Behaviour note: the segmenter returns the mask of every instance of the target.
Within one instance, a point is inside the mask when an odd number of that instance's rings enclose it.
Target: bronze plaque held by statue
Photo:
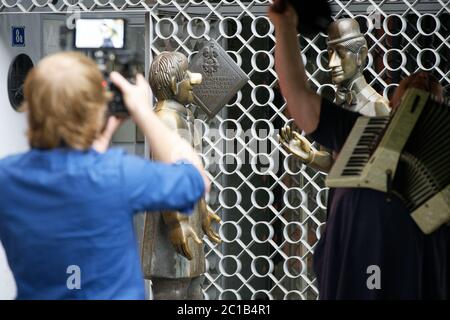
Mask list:
[[[202,83],[198,85],[194,88],[194,103],[200,107],[208,116],[209,118],[213,118],[248,81],[248,77],[237,64],[215,40],[210,40],[193,58],[190,63],[190,71],[201,74],[203,79]]]

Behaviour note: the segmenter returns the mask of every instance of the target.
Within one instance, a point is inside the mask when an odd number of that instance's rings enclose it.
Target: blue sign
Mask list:
[[[15,47],[24,47],[25,45],[25,27],[21,26],[23,27],[12,27],[12,46]]]

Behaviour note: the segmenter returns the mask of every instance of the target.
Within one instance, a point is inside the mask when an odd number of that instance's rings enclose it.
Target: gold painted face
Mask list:
[[[340,44],[337,44],[328,46],[329,66],[331,69],[332,80],[334,84],[340,84],[343,82],[353,79],[360,71],[360,66],[358,63],[358,59],[357,55],[344,46]]]
[[[198,73],[191,73],[188,69],[185,73],[185,78],[181,81],[176,84],[175,100],[183,104],[188,104],[194,102],[193,86],[201,84],[202,80],[202,75]]]

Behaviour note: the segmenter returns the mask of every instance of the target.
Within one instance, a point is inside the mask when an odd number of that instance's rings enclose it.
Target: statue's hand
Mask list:
[[[313,158],[314,149],[312,148],[311,144],[307,139],[297,132],[292,130],[289,126],[286,126],[281,129],[281,134],[277,136],[279,140],[286,150],[298,157],[302,162],[306,163],[310,163]]]
[[[204,214],[202,215],[203,217],[202,225],[203,231],[209,238],[209,239],[217,244],[221,242],[221,240],[220,236],[217,232],[216,233],[212,227],[213,220],[217,223],[221,223],[221,218],[213,212],[213,211],[210,207],[206,205],[206,208]]]
[[[177,252],[185,257],[189,260],[192,260],[193,256],[189,244],[189,238],[193,238],[191,239],[198,244],[202,244],[201,240],[196,233],[194,229],[190,225],[188,220],[182,220],[178,222],[171,225],[169,229],[169,234],[170,240],[172,244]]]

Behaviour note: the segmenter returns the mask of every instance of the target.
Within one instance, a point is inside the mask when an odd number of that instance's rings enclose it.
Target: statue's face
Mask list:
[[[202,80],[202,75],[198,73],[191,73],[188,69],[185,73],[184,79],[176,84],[175,100],[183,104],[188,104],[194,102],[193,86],[200,84]]]
[[[334,84],[341,84],[341,83],[354,78],[360,71],[360,64],[358,64],[358,59],[357,55],[341,44],[337,43],[338,44],[328,45],[329,67],[331,71],[332,80]]]

